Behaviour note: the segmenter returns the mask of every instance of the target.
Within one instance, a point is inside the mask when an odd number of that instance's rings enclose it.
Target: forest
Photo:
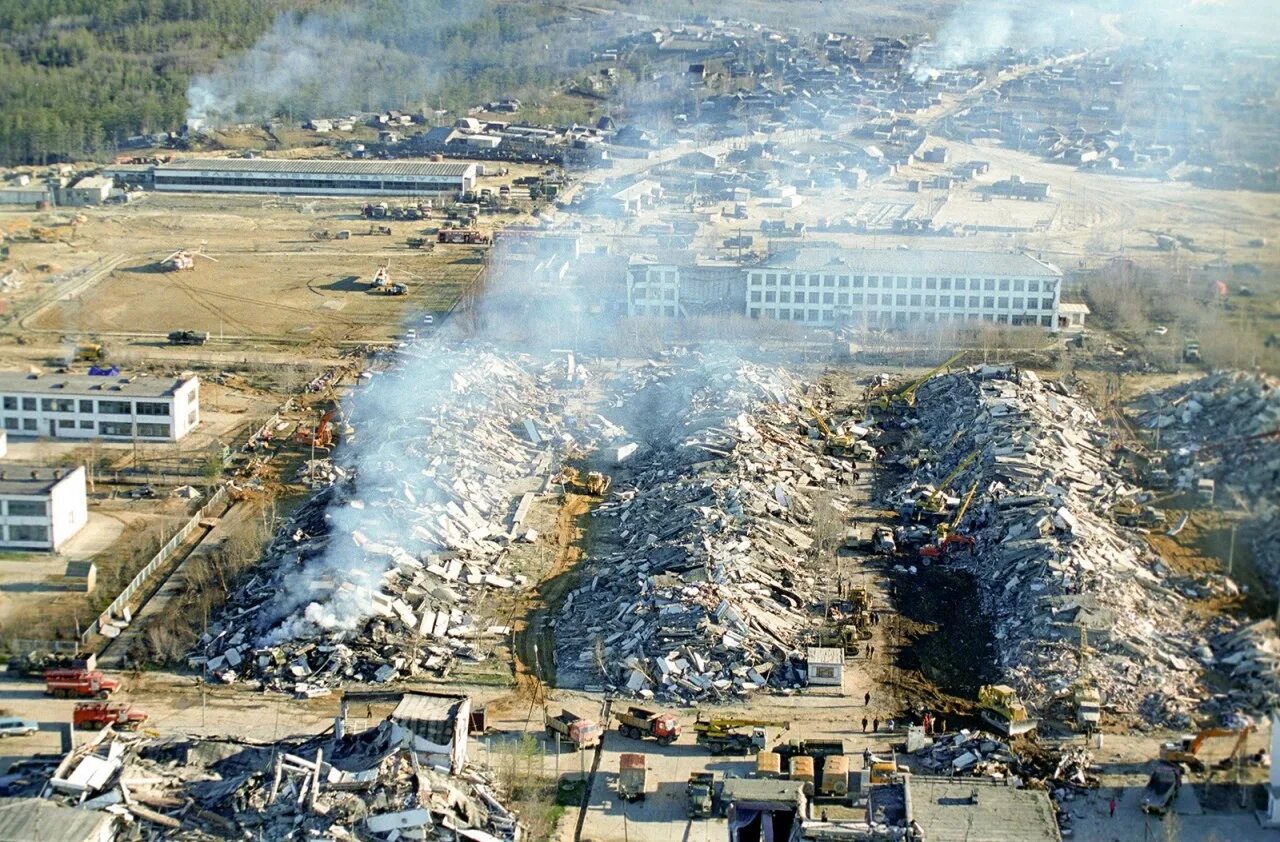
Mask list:
[[[281,117],[302,119],[319,113],[380,108],[464,107],[482,98],[508,95],[553,83],[568,62],[570,49],[581,50],[585,24],[559,8],[538,3],[415,0],[149,0],[0,0],[0,165],[38,164],[111,155],[131,135],[180,130],[187,121],[192,80],[205,82],[227,100],[225,117],[247,120]],[[309,50],[323,65],[309,67],[296,61]]]

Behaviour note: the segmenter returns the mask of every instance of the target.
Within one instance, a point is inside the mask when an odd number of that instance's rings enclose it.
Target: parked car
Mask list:
[[[1152,329],[1152,334],[1159,336],[1165,336],[1168,332],[1168,328],[1163,325],[1158,325]]]
[[[35,733],[38,729],[38,725],[33,722],[11,717],[0,718],[0,738],[12,736],[26,736]]]

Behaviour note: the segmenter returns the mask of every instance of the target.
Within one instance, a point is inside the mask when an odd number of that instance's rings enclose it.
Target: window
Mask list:
[[[853,293],[850,297],[850,301],[840,301],[841,304],[846,304],[850,303],[854,305],[861,305],[863,302],[863,293]]]
[[[1036,280],[1028,280],[1027,291],[1030,292],[1040,292],[1040,281]]]
[[[73,429],[75,426],[75,421],[71,419],[58,419],[57,425],[59,429]]]
[[[820,678],[835,679],[835,668],[832,666],[817,666],[815,673],[815,677]]]
[[[1015,279],[1013,282],[1013,290],[1016,292],[1020,292],[1025,291],[1026,281],[1022,279]]]
[[[1047,327],[1051,327],[1051,316],[1041,316],[1041,326]]]
[[[879,297],[877,293],[869,293],[867,296],[867,301],[868,305],[874,306],[878,304],[878,297]]]
[[[754,319],[758,319],[761,312],[760,308],[749,308],[749,316]]]
[[[919,277],[912,277],[910,280],[910,288],[914,290],[918,290],[922,288],[923,279]]]
[[[791,314],[791,320],[798,321],[802,321],[804,316],[804,311],[801,309],[794,309]]]
[[[792,276],[788,274],[784,274],[780,276],[780,284],[783,286],[790,286],[791,284]]]
[[[999,296],[997,303],[998,308],[1003,309],[1007,309],[1009,305],[1009,296]]]
[[[19,426],[18,419],[14,417],[5,417],[3,422],[5,430],[18,430]]]
[[[839,276],[839,287],[847,289],[850,285],[850,276]]]
[[[99,433],[104,436],[128,437],[133,435],[132,424],[128,423],[106,422],[99,422]]]
[[[878,276],[869,276],[867,282],[868,289],[869,288],[875,289],[879,287],[879,281]]]
[[[1012,305],[1013,309],[1017,310],[1021,310],[1025,309],[1025,303],[1026,299],[1022,297],[1017,297],[1015,296],[1012,300]]]
[[[750,294],[750,299],[752,303],[757,303],[761,302],[762,298],[761,292],[758,290],[753,290]]]
[[[48,513],[47,505],[45,501],[25,501],[11,500],[7,502],[7,515],[15,517],[45,517]]]
[[[93,404],[92,400],[87,400],[83,399],[79,401],[79,412],[83,414],[93,414]]]
[[[937,295],[925,295],[924,300],[925,306],[930,307],[935,307],[937,302]]]
[[[1033,298],[1027,298],[1026,301],[1026,309],[1031,310],[1035,310],[1039,309],[1039,303],[1037,299]]]
[[[791,303],[791,291],[781,291],[779,299],[781,303]]]
[[[983,296],[983,309],[994,309],[995,301],[995,296]]]
[[[22,400],[22,407],[23,411],[37,411],[37,402],[35,398],[24,397]]]
[[[914,307],[919,307],[921,304],[921,295],[917,293],[910,295],[910,305]]]
[[[822,304],[835,304],[835,297],[834,293],[824,293],[822,297]]]
[[[35,419],[23,419],[23,430],[33,432],[37,431],[37,423]]]
[[[8,528],[10,542],[35,542],[48,543],[48,527],[37,525],[22,525],[12,524]]]
[[[48,412],[52,411],[61,412],[74,412],[75,401],[68,399],[43,399],[41,402],[42,411]]]
[[[776,303],[777,292],[771,290],[765,292],[765,303]]]
[[[815,321],[815,322],[819,320],[819,311],[815,309],[809,309],[808,312],[808,320],[811,321]]]
[[[907,295],[900,293],[896,295],[896,302],[897,306],[906,306]]]
[[[834,275],[827,275],[824,279],[824,287],[834,287],[835,285],[836,279]]]
[[[834,321],[833,312],[830,310],[824,310],[822,314],[822,320],[826,322]]]
[[[951,307],[951,295],[944,295],[940,297],[940,307]]]
[[[1010,282],[1008,278],[1004,278],[999,280],[999,290],[1007,292],[1010,288]]]
[[[12,396],[7,396],[3,398],[3,410],[15,411],[18,407],[18,401],[16,397]]]
[[[838,294],[837,299],[837,303],[841,305],[849,305],[851,294],[849,293],[843,292]],[[862,294],[858,293],[851,296],[855,299],[855,303],[861,303]]]
[[[897,289],[907,289],[907,278],[904,276],[897,276],[896,279],[896,285],[895,283]]]
[[[863,287],[864,283],[864,276],[854,276],[852,286],[859,289]]]
[[[941,278],[940,289],[945,290],[950,290],[952,287],[952,279],[948,278]]]
[[[98,412],[101,414],[106,414],[127,415],[131,414],[131,407],[129,401],[105,400],[100,400],[98,403]]]
[[[820,286],[821,282],[820,276],[816,275],[810,275],[808,279],[808,285],[811,287],[816,287]]]
[[[995,280],[990,278],[984,280],[983,287],[984,291],[995,291]]]
[[[777,274],[773,273],[766,274],[766,285],[771,286],[777,286]]]
[[[1008,324],[1008,314],[999,314],[997,317],[997,323]]]
[[[1041,309],[1049,310],[1053,309],[1053,298],[1043,298],[1041,302]]]
[[[968,307],[976,309],[980,306],[980,297],[976,296],[968,296]]]
[[[79,428],[83,430],[92,430],[94,427],[94,422],[91,420],[80,420],[79,423]]]

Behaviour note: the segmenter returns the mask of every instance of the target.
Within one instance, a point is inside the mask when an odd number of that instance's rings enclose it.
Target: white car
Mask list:
[[[12,736],[26,736],[35,733],[38,729],[37,724],[33,722],[11,717],[0,718],[0,738]]]
[[[1159,336],[1165,336],[1168,332],[1168,327],[1161,325],[1159,325],[1152,329],[1152,334]]]

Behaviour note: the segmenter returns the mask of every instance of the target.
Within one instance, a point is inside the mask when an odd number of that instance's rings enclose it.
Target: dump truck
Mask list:
[[[652,737],[662,744],[668,745],[676,741],[682,733],[682,729],[674,713],[653,711],[631,705],[627,710],[613,713],[619,723],[618,730],[622,735],[635,739],[641,739],[645,737]]]
[[[986,685],[979,689],[978,698],[981,718],[1001,734],[1011,737],[1028,733],[1036,729],[1038,722],[1030,717],[1026,708],[1012,687],[1005,685]]]
[[[561,742],[567,742],[571,748],[577,750],[593,748],[599,744],[602,738],[603,730],[600,724],[592,719],[581,717],[567,710],[562,709],[559,715],[553,716],[548,712],[544,712],[544,724],[548,738],[554,738],[558,735]]]
[[[606,494],[611,485],[611,477],[598,471],[592,471],[584,474],[575,468],[566,465],[553,481],[564,486],[567,491],[594,496],[602,496]]]
[[[1184,362],[1197,364],[1201,362],[1201,358],[1200,342],[1193,340],[1189,340],[1184,343],[1183,358]]]
[[[617,783],[618,796],[626,802],[643,801],[645,797],[647,773],[644,754],[635,753],[622,753],[619,760],[619,775]]]
[[[106,699],[120,688],[120,680],[109,678],[99,671],[82,669],[57,669],[44,672],[45,690],[46,694],[56,696]]]
[[[1154,769],[1142,794],[1141,809],[1145,814],[1166,815],[1180,791],[1182,771],[1177,765],[1160,761]]]
[[[715,774],[710,772],[695,772],[690,774],[686,789],[687,812],[689,818],[704,818],[713,815],[715,808]]]
[[[706,747],[713,756],[724,753],[749,754],[764,749],[767,743],[765,727],[774,727],[789,728],[789,722],[726,717],[704,717],[700,711],[694,726],[697,744]]]
[[[148,719],[148,714],[130,704],[100,701],[78,702],[73,709],[73,724],[76,729],[85,730],[99,730],[108,726],[114,726],[119,730],[134,731]]]
[[[896,542],[892,530],[886,527],[880,526],[875,528],[872,538],[872,546],[873,552],[889,555],[896,554]]]
[[[167,337],[169,344],[176,345],[205,345],[209,339],[209,333],[205,332],[189,330],[177,330],[169,333]]]
[[[1151,506],[1142,506],[1132,501],[1126,500],[1116,503],[1112,508],[1110,514],[1115,523],[1122,526],[1155,528],[1161,526],[1165,523],[1165,518],[1163,513]]]

